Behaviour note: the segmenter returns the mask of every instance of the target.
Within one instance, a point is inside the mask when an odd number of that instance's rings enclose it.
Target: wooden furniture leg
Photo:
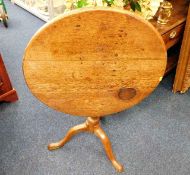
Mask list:
[[[66,143],[75,135],[83,131],[87,131],[87,127],[85,123],[83,124],[82,124],[72,127],[67,133],[65,137],[61,140],[55,143],[52,143],[48,145],[48,149],[51,150],[53,150],[63,147],[65,144]]]
[[[18,100],[18,98],[17,93],[15,89],[13,89],[1,95],[0,93],[0,103],[1,101],[8,102],[14,102]]]
[[[100,119],[99,117],[97,118],[88,117],[85,123],[72,127],[67,133],[65,137],[61,140],[55,143],[52,143],[48,145],[48,149],[50,150],[54,150],[64,146],[73,136],[81,132],[87,131],[95,134],[101,141],[105,149],[106,153],[108,157],[112,163],[114,167],[118,172],[122,172],[123,171],[123,167],[116,159],[112,151],[111,143],[109,139],[106,134],[100,126]]]
[[[17,92],[16,91],[12,86],[7,72],[2,58],[0,53],[0,102],[4,101],[5,102],[14,102],[18,100]]]
[[[103,145],[107,155],[110,160],[117,171],[121,172],[123,171],[123,167],[115,158],[114,153],[113,155],[111,144],[109,139],[105,132],[102,130],[103,129],[99,127],[95,129],[94,132],[96,136],[100,139]]]

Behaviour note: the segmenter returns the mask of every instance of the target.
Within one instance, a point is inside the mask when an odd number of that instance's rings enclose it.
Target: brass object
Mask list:
[[[170,39],[176,38],[175,37],[177,33],[176,31],[172,31],[169,36]]]
[[[112,151],[111,143],[108,137],[104,131],[100,126],[100,119],[99,117],[95,118],[91,117],[88,117],[85,123],[81,124],[78,125],[71,128],[67,133],[65,137],[61,140],[55,143],[52,143],[48,145],[48,149],[50,150],[54,150],[62,147],[75,135],[81,132],[90,132],[96,135],[101,141],[105,149],[107,156],[112,163],[115,168],[118,172],[122,172],[123,170],[123,166],[116,160],[114,155]]]
[[[125,100],[129,100],[133,98],[136,94],[136,90],[133,88],[121,88],[119,91],[118,95],[120,99]]]
[[[172,8],[173,8],[171,3],[167,1],[163,1],[165,2],[161,2],[158,14],[158,18],[157,22],[160,24],[166,24],[168,22],[172,12]]]

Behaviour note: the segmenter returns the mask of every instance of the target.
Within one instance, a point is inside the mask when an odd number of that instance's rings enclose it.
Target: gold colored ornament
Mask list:
[[[156,21],[160,24],[166,24],[168,22],[172,12],[172,8],[173,8],[171,3],[167,1],[165,1],[161,3],[158,15],[158,20]]]

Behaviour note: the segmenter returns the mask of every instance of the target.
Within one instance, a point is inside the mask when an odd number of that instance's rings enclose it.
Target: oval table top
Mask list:
[[[156,87],[162,79],[166,65],[166,49],[163,41],[160,35],[152,25],[138,16],[124,10],[109,8],[87,8],[76,10],[72,12],[56,18],[42,27],[32,38],[25,51],[23,65],[23,69],[26,82],[32,93],[42,102],[52,108],[73,115],[89,117],[100,117],[127,109],[138,103],[150,94]]]

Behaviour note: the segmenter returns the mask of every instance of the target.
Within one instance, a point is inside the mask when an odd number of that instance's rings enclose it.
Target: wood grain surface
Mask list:
[[[177,68],[173,90],[175,92],[180,91],[181,93],[185,93],[190,87],[190,5],[189,7],[189,11],[187,17],[186,25],[183,39],[180,54]]]
[[[160,35],[150,23],[131,13],[123,10],[110,8],[93,8],[85,9],[73,11],[73,12],[59,17],[42,27],[34,36],[29,43],[25,51],[23,66],[24,75],[28,86],[32,93],[40,100],[47,105],[52,108],[72,115],[98,117],[118,112],[129,108],[138,103],[150,94],[156,87],[159,83],[164,73],[166,65],[166,49],[163,41]]]

